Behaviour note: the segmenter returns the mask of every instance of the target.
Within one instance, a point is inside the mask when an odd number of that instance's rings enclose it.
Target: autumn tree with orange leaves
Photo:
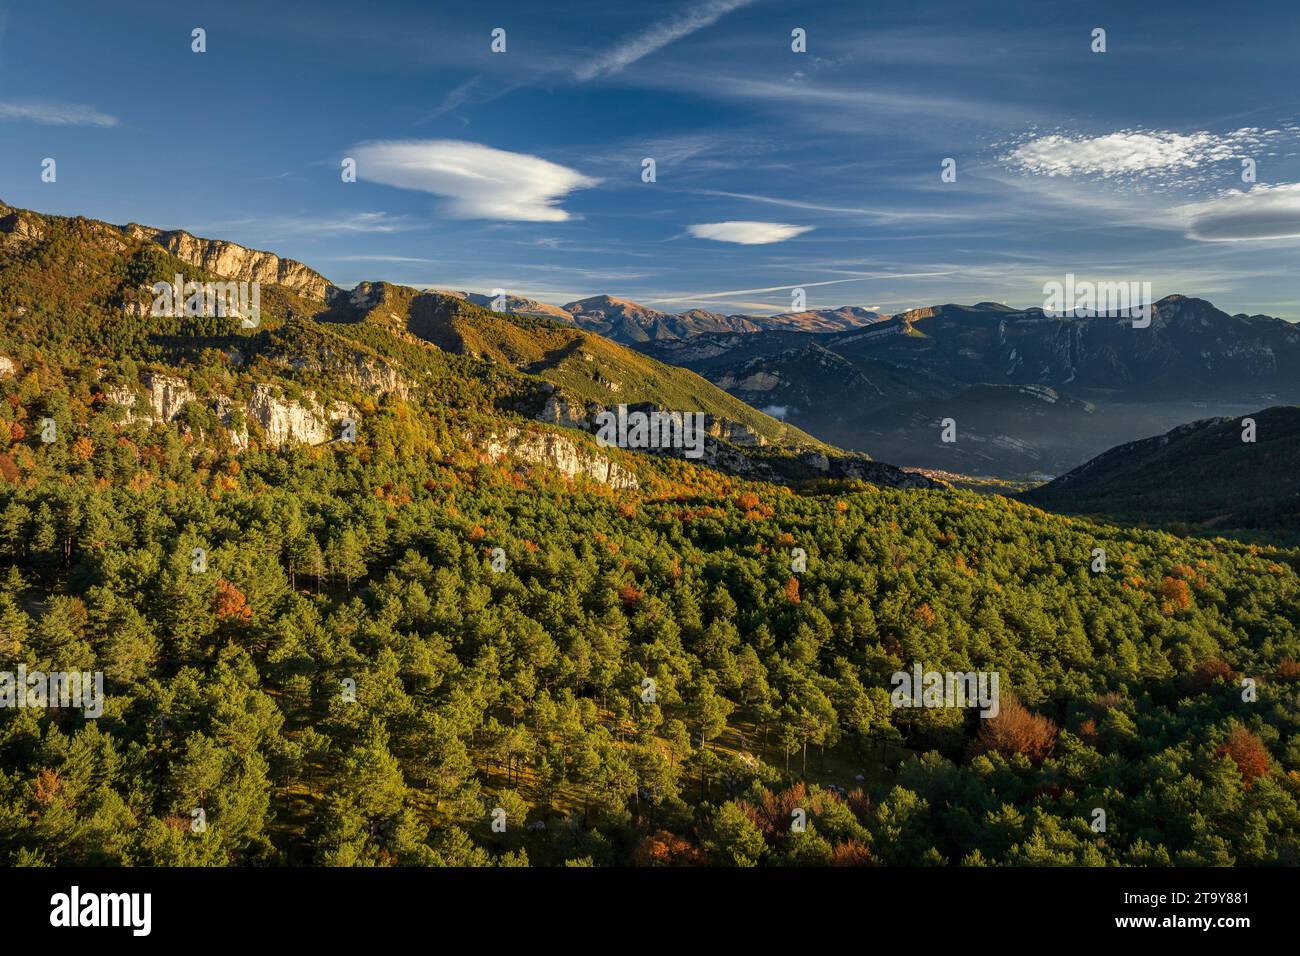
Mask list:
[[[224,622],[228,621],[245,622],[252,619],[252,611],[244,594],[230,582],[223,579],[218,581],[217,588],[212,600],[212,609],[218,620]]]
[[[1000,704],[997,716],[981,719],[974,747],[977,753],[995,752],[1009,758],[1017,754],[1023,754],[1036,764],[1052,754],[1057,736],[1057,727],[1049,718],[1029,712],[1012,693],[1005,692],[1000,695]]]
[[[1243,789],[1250,790],[1253,786],[1256,779],[1268,773],[1270,769],[1270,755],[1258,736],[1242,725],[1236,723],[1230,732],[1227,742],[1218,749],[1218,756],[1231,758],[1236,765],[1243,779]]]

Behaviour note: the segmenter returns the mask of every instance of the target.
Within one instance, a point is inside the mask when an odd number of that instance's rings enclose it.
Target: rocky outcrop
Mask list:
[[[246,415],[244,409],[227,396],[219,395],[214,398],[210,404],[222,426],[227,429],[231,443],[236,448],[242,450],[248,448],[249,440],[246,422]]]
[[[718,378],[715,384],[727,391],[737,391],[752,392],[769,391],[776,388],[782,384],[782,379],[776,374],[766,371],[757,371],[740,378],[733,375],[724,375]]]
[[[271,359],[279,364],[295,370],[329,374],[343,380],[376,399],[380,399],[393,395],[405,399],[411,396],[412,388],[396,367],[380,358],[356,351],[345,354],[326,346],[322,346],[309,354],[298,353],[276,355]]]
[[[0,355],[0,378],[5,378],[17,374],[17,365],[14,360],[6,356]]]
[[[45,235],[45,224],[43,218],[36,214],[23,210],[15,209],[0,202],[0,248],[21,246],[42,240]]]
[[[154,424],[168,424],[177,421],[188,403],[199,402],[214,413],[218,423],[228,430],[230,441],[237,448],[247,448],[248,436],[241,406],[227,396],[217,395],[205,400],[199,399],[184,380],[158,373],[146,373],[142,380],[146,402],[143,410],[136,389],[125,385],[109,386],[104,393],[105,401],[125,408],[124,424],[142,422]]]
[[[588,406],[572,400],[561,392],[552,392],[546,401],[540,413],[536,416],[537,420],[547,423],[575,429],[589,430],[592,417],[601,410],[599,406],[593,404]]]
[[[341,402],[334,402],[328,410],[323,408],[312,393],[305,393],[305,404],[278,396],[276,387],[265,384],[254,385],[252,396],[247,404],[248,417],[260,423],[268,445],[282,447],[295,442],[310,445],[324,444],[337,438],[337,424],[349,419],[355,420],[358,416],[356,410]]]
[[[557,433],[526,431],[512,427],[499,434],[494,432],[480,440],[470,433],[465,437],[478,446],[493,462],[507,457],[555,469],[569,477],[585,477],[618,489],[636,489],[640,484],[634,473],[603,456],[587,450],[571,439]]]
[[[107,402],[123,406],[126,410],[125,422],[130,423],[137,421],[168,423],[175,420],[188,402],[195,401],[197,397],[182,379],[155,373],[146,373],[143,378],[148,410],[141,410],[136,391],[129,386],[113,386],[104,391]]]
[[[705,430],[707,435],[724,440],[732,444],[749,447],[760,447],[768,444],[767,439],[748,426],[728,419],[721,419],[706,415],[705,422]]]
[[[700,463],[746,477],[766,481],[800,481],[817,478],[861,481],[883,487],[906,489],[937,489],[945,485],[917,472],[912,472],[859,455],[831,454],[818,450],[805,451],[795,456],[753,457],[734,445],[707,438]]]
[[[126,411],[124,422],[128,424],[139,422],[167,424],[176,422],[189,402],[201,402],[229,433],[231,443],[238,448],[247,448],[249,441],[247,421],[255,421],[261,426],[267,445],[278,448],[294,443],[320,445],[338,438],[339,423],[347,419],[358,419],[358,413],[346,403],[335,402],[326,410],[311,393],[306,393],[304,403],[282,397],[276,387],[266,384],[255,384],[249,402],[242,404],[223,394],[200,400],[182,379],[156,373],[147,373],[142,380],[146,402],[142,407],[137,389],[122,385],[108,387],[103,394],[107,402],[122,406]]]
[[[363,312],[370,311],[383,301],[386,293],[386,284],[382,282],[373,282],[364,281],[359,283],[351,290],[346,293],[348,305],[353,308]]]
[[[144,376],[144,383],[148,392],[153,421],[171,422],[179,415],[187,403],[196,400],[197,397],[184,380],[150,372]]]
[[[282,258],[272,253],[250,249],[228,241],[203,239],[182,231],[167,232],[134,224],[122,228],[129,237],[156,242],[178,259],[210,273],[227,278],[258,282],[264,285],[280,285],[315,301],[325,302],[331,285],[323,276],[298,261]]]
[[[548,383],[545,389],[548,394],[545,404],[535,418],[545,423],[589,431],[593,430],[595,417],[602,412],[614,410],[595,403],[584,404],[571,398]],[[727,419],[708,415],[705,419],[705,431],[707,435],[741,446],[758,447],[768,445],[767,439],[747,425]],[[627,405],[628,411],[650,414],[669,410],[653,403],[632,403]]]
[[[523,316],[548,318],[568,324],[574,324],[572,315],[560,307],[528,298],[510,294],[494,296],[455,290],[433,290],[439,293],[461,299],[491,310]]]

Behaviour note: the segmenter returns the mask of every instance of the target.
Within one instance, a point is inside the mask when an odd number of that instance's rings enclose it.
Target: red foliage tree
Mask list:
[[[830,862],[832,866],[874,866],[874,860],[867,846],[850,839],[835,846],[833,850]]]
[[[1191,590],[1186,580],[1166,575],[1158,589],[1162,602],[1162,612],[1168,614],[1187,609],[1191,606],[1192,602]]]
[[[679,835],[666,831],[660,830],[643,838],[633,851],[632,858],[634,865],[653,867],[702,865],[706,860],[701,850]]]
[[[231,583],[223,579],[217,582],[217,589],[212,601],[212,610],[219,621],[249,621],[252,616],[252,609],[248,606],[246,596]]]
[[[1198,692],[1204,692],[1209,690],[1220,680],[1232,682],[1236,675],[1230,666],[1222,660],[1212,659],[1199,663],[1189,679],[1193,689]]]
[[[1008,757],[1022,753],[1035,763],[1039,763],[1052,753],[1057,735],[1057,727],[1049,718],[1030,712],[1011,693],[1003,693],[1001,697],[998,715],[981,721],[975,744],[976,753],[996,752]]]
[[[1270,759],[1268,751],[1258,736],[1243,726],[1235,725],[1230,733],[1227,743],[1219,747],[1218,756],[1229,756],[1236,765],[1243,778],[1243,789],[1250,790],[1255,779],[1268,773],[1270,768]]]

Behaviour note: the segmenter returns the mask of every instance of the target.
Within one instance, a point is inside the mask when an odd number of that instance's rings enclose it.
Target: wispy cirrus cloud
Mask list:
[[[650,301],[661,304],[675,304],[706,300],[726,299],[735,296],[782,292],[787,292],[796,288],[811,288],[885,279],[901,279],[946,276],[952,274],[948,271],[938,272],[904,273],[865,273],[848,278],[809,282],[803,281],[783,285],[731,290],[716,292],[700,292],[683,295],[654,295],[645,297]]]
[[[584,81],[618,72],[635,62],[679,39],[711,25],[726,14],[753,1],[751,0],[709,0],[693,8],[679,13],[623,40],[607,52],[576,68],[573,74],[577,79]]]
[[[446,199],[445,213],[453,218],[559,222],[572,218],[558,203],[571,191],[596,185],[600,181],[534,155],[509,152],[470,142],[455,140],[405,140],[362,143],[352,150],[360,179],[405,189],[427,192]]]
[[[1229,190],[1210,200],[1181,207],[1179,212],[1186,217],[1188,237],[1204,241],[1239,241],[1300,238],[1300,182],[1275,185],[1257,185],[1248,190]]]
[[[772,222],[748,221],[729,221],[715,223],[695,224],[687,227],[688,234],[698,238],[747,245],[769,244],[784,241],[810,231],[815,227]]]
[[[421,119],[422,122],[437,118],[458,108],[466,103],[479,85],[483,79],[479,76],[475,76],[455,87],[445,95],[440,105]]]
[[[119,125],[118,118],[101,112],[88,105],[50,101],[28,101],[22,102],[0,101],[0,120],[30,121],[44,125],[69,126],[91,126],[105,128]]]
[[[187,227],[198,232],[218,233],[234,230],[243,235],[255,237],[252,241],[269,243],[294,237],[336,234],[393,234],[421,228],[421,224],[405,216],[397,216],[381,211],[367,211],[337,215],[291,214],[197,223]]]

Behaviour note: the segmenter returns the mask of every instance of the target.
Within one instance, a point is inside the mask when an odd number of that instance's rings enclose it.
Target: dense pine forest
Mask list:
[[[485,430],[518,427],[559,435],[596,452],[587,435],[537,423],[519,410],[551,382],[527,361],[430,344],[413,321],[399,329],[271,290],[262,329],[124,319],[131,293],[178,266],[151,246],[119,250],[92,267],[81,225],[48,224],[53,239],[7,253],[0,393],[0,657],[6,669],[103,671],[107,699],[98,720],[71,709],[0,708],[0,858],[13,865],[1194,865],[1300,864],[1300,551],[1257,541],[1182,536],[1050,514],[1008,498],[943,488],[890,488],[849,480],[763,481],[673,459],[600,449],[637,480],[614,484],[485,451]],[[345,403],[357,412],[355,440],[278,444],[238,412],[219,416],[214,396],[243,398],[267,382],[281,395]],[[891,673],[923,669],[998,672],[1003,699],[996,718],[961,708],[895,708],[890,699]],[[149,373],[173,376],[195,395],[169,422],[129,413],[126,397]],[[413,385],[382,394],[330,372],[329,353],[397,366]],[[74,257],[89,278],[78,295],[55,296],[35,280]],[[487,336],[494,326],[551,328],[467,307],[456,319]]]

